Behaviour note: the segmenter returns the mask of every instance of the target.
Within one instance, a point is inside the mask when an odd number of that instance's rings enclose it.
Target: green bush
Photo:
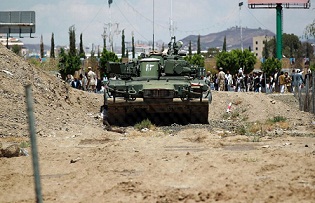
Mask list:
[[[154,126],[150,120],[148,119],[146,119],[144,120],[139,123],[137,123],[134,127],[135,129],[140,130],[146,128],[151,129],[153,126],[154,128]]]
[[[26,148],[30,147],[30,143],[26,141],[24,141],[20,143],[20,148]]]
[[[275,123],[279,122],[283,122],[287,120],[285,117],[281,116],[276,116],[271,119],[269,119],[270,122]]]

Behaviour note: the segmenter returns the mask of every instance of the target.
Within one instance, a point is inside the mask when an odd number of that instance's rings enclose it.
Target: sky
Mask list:
[[[189,35],[206,35],[212,33],[219,32],[235,26],[240,26],[250,28],[260,28],[269,30],[276,33],[276,9],[252,9],[248,8],[248,1],[232,0],[120,0],[114,0],[109,8],[108,0],[41,0],[1,0],[1,11],[35,11],[36,19],[36,32],[32,35],[36,38],[27,38],[28,34],[21,40],[25,43],[29,44],[39,44],[42,35],[44,44],[50,46],[52,33],[54,33],[54,37],[55,45],[69,45],[69,27],[75,25],[76,42],[79,43],[79,37],[82,32],[83,42],[84,46],[99,45],[103,45],[103,40],[102,35],[106,28],[106,34],[113,33],[113,37],[114,45],[120,46],[121,42],[121,30],[124,30],[126,42],[131,40],[133,32],[135,41],[152,41],[154,36],[155,41],[161,40],[167,44],[171,39],[170,24],[173,24],[175,39],[182,39]],[[287,9],[283,8],[283,33],[294,34],[302,38],[306,26],[312,23],[315,19],[315,0],[310,0],[311,4],[311,9]],[[240,10],[239,2],[244,2]],[[109,24],[113,25],[113,29],[109,29]]]

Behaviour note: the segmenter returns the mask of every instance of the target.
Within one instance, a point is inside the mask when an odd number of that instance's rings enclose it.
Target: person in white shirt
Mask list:
[[[227,71],[227,74],[225,76],[227,83],[227,89],[228,91],[232,91],[233,82],[233,78],[229,71]]]

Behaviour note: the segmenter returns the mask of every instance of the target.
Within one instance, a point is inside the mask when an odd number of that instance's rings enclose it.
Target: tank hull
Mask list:
[[[208,119],[209,103],[205,101],[201,102],[198,100],[186,101],[182,101],[179,99],[171,102],[167,101],[148,102],[144,102],[143,100],[129,102],[123,101],[108,102],[108,120],[111,125],[126,126],[133,125],[142,121],[148,119],[154,124],[158,126],[165,125],[170,125],[175,123],[183,125],[190,124],[208,124]]]

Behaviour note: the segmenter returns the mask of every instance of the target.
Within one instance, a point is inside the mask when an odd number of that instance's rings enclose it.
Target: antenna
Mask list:
[[[154,16],[154,0],[153,1],[153,37],[152,50],[154,53],[154,42],[155,44],[154,39],[154,31],[155,33],[154,26],[154,19],[155,21]]]
[[[174,36],[174,32],[173,17],[173,0],[171,0],[171,9],[170,24],[170,29],[169,27],[170,33],[170,37],[173,37]]]
[[[104,30],[102,35],[101,35],[103,39],[103,45],[106,50],[106,40],[107,36],[108,36],[106,32],[107,30],[107,29],[104,25]]]

